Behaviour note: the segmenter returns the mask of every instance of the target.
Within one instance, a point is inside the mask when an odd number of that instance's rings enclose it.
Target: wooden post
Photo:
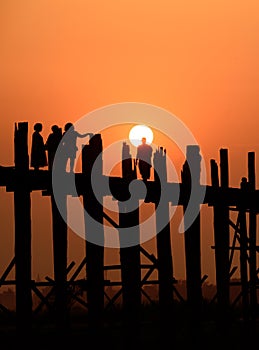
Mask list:
[[[211,168],[211,183],[214,188],[219,188],[219,179],[218,170],[218,166],[215,160],[213,159],[212,158],[210,162]]]
[[[16,314],[17,330],[21,336],[27,337],[31,326],[32,307],[31,284],[31,204],[29,182],[28,178],[29,172],[28,139],[28,123],[24,122],[22,123],[18,123],[18,127],[15,123],[14,147],[15,155],[15,178],[14,201],[15,225],[15,259],[16,267],[15,271],[16,277]]]
[[[230,296],[229,287],[230,283],[229,248],[230,245],[229,240],[229,209],[227,205],[222,205],[220,211],[218,218],[215,218],[215,226],[218,222],[219,226],[216,231],[215,238],[217,242],[217,249],[220,250],[219,256],[217,261],[218,265],[221,264],[218,273],[218,278],[221,284],[220,289],[222,288],[222,306],[224,310],[222,315],[224,324],[224,320],[228,321],[227,314],[229,310],[229,300]],[[223,190],[229,188],[229,168],[228,153],[228,149],[221,148],[220,151],[220,185]]]
[[[86,191],[83,195],[83,200],[84,208],[86,213],[85,218],[86,242],[86,264],[87,286],[88,318],[92,336],[99,336],[94,341],[101,341],[101,332],[103,327],[104,297],[104,238],[102,198],[96,199],[92,186],[87,186]],[[85,145],[82,150],[82,170],[86,177],[87,184],[90,184],[93,166],[95,166],[96,175],[94,175],[95,181],[99,181],[98,177],[102,178],[102,140],[100,134],[96,134],[89,140],[89,145]]]
[[[65,221],[61,215],[56,203],[54,196],[51,194],[52,222],[53,245],[54,269],[55,291],[55,312],[56,324],[57,330],[63,330],[68,327],[68,320],[67,297],[67,271],[66,273],[67,265],[67,225]],[[66,199],[67,201],[66,188],[63,189],[63,194],[59,193],[59,207],[63,206],[62,210],[62,214],[67,216],[67,206]]]
[[[67,195],[71,193],[70,187],[74,177],[66,172],[66,156],[64,153],[63,149],[60,149],[53,164],[49,164],[49,170],[48,174],[50,183],[50,188],[47,192],[50,196],[51,200],[52,222],[53,251],[54,273],[54,279],[55,283],[54,288],[55,297],[54,302],[54,307],[56,326],[58,332],[62,336],[64,330],[69,327],[68,293],[67,284],[67,261],[68,239],[68,230],[67,221],[68,217],[67,212]]]
[[[198,321],[201,312],[202,302],[201,275],[201,261],[200,238],[200,214],[199,211],[197,216],[191,225],[186,229],[184,234],[185,244],[186,274],[187,298],[191,313],[191,317]],[[183,208],[185,214],[189,199],[192,190],[191,186],[196,186],[197,188],[200,184],[200,165],[201,157],[199,153],[199,146],[191,145],[187,147],[186,161],[183,166],[182,177],[182,182],[185,195]],[[195,208],[195,210],[200,209],[200,203],[194,203],[191,205],[195,205],[199,208]],[[185,222],[186,224],[186,217]]]
[[[250,259],[249,263],[250,285],[250,309],[252,324],[253,328],[255,325],[257,314],[257,286],[256,288],[257,280],[257,272],[256,249],[256,231],[257,227],[256,218],[256,212],[254,208],[251,208],[249,214],[249,259]],[[248,152],[248,174],[249,190],[255,191],[256,187],[255,164],[255,152]]]
[[[247,230],[246,215],[246,202],[244,201],[246,192],[248,188],[247,178],[242,178],[241,186],[241,191],[244,191],[244,197],[241,196],[241,202],[239,207],[240,235],[240,275],[241,279],[242,299],[242,305],[243,317],[246,326],[249,319],[249,297],[248,292],[249,294],[248,283],[248,243]]]
[[[228,149],[226,149],[222,148],[221,150],[220,148],[220,179],[221,183],[220,184],[222,188],[228,188],[229,186],[229,175],[228,156]]]
[[[138,346],[140,327],[141,288],[140,248],[139,241],[139,209],[138,204],[135,200],[131,201],[131,206],[119,201],[119,233],[121,249],[120,250],[121,274],[122,286],[123,308],[123,346],[128,349],[131,349]],[[136,178],[136,173],[135,164],[132,170],[132,163],[131,156],[129,152],[129,146],[124,143],[122,151],[122,173],[125,179],[130,182],[132,180]],[[123,229],[129,229],[129,233],[122,232]]]
[[[228,314],[230,305],[229,276],[230,272],[229,257],[229,210],[218,198],[213,208],[214,214],[214,232],[215,254],[216,276],[217,297],[218,311],[217,328],[222,332],[226,332],[228,324]],[[222,189],[228,188],[228,149],[220,149],[220,184]],[[219,184],[218,166],[215,160],[211,160],[211,175],[212,185],[215,191],[216,198],[220,191]]]
[[[163,194],[166,192],[165,186],[167,182],[166,151],[161,146],[154,154],[154,166],[155,182],[160,183],[161,189],[161,197],[159,201],[155,203],[156,215],[156,226],[157,234],[156,239],[157,247],[158,269],[159,296],[160,314],[160,327],[161,339],[167,346],[171,340],[172,342],[172,335],[173,327],[172,328],[173,318],[173,266],[171,246],[170,227],[169,205],[168,201],[163,198]]]
[[[226,331],[227,321],[230,303],[229,288],[229,274],[230,270],[229,261],[229,225],[228,221],[229,217],[229,213],[228,209],[221,200],[219,193],[220,189],[219,184],[218,166],[215,160],[211,159],[211,177],[212,185],[215,190],[216,202],[213,207],[214,217],[214,233],[215,253],[216,275],[217,296],[218,310],[218,316],[217,325],[220,331]],[[228,188],[228,155],[227,150],[220,150],[221,160],[220,164],[221,170],[221,188]]]

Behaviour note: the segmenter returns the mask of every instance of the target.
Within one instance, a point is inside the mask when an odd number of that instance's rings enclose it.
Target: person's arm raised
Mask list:
[[[77,132],[77,136],[81,138],[83,138],[89,135],[90,139],[94,134],[93,133],[89,133],[81,134]]]

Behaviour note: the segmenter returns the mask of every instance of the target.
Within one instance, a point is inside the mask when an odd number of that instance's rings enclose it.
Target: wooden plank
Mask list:
[[[210,206],[217,204],[223,204],[226,206],[236,206],[240,200],[241,194],[239,187],[217,187],[209,185],[200,185],[201,190],[206,194],[200,204],[207,204]],[[106,186],[103,192],[103,196],[111,196],[111,193],[117,200],[126,200],[130,195],[128,188],[129,184],[129,179],[126,180],[120,177],[103,175],[100,179],[100,183],[109,183],[110,188],[106,192],[107,187]],[[36,175],[35,170],[29,170],[29,191],[42,190],[42,195],[47,196],[51,196],[51,178],[49,171],[39,170]],[[167,182],[165,186],[169,202],[173,205],[183,205],[186,200],[186,192],[182,183]],[[0,186],[6,187],[6,192],[13,192],[15,188],[16,179],[14,167],[4,167],[0,166]],[[154,181],[149,180],[146,184],[147,191],[146,200],[143,195],[138,196],[140,200],[144,199],[148,202],[156,203],[159,197],[160,186]],[[90,187],[91,189],[91,178],[81,173],[75,173],[75,180],[78,196],[85,194]],[[249,203],[249,208],[254,210],[255,212],[259,212],[259,190],[255,190],[246,194],[245,197],[246,202]],[[66,174],[62,180],[67,191],[67,195],[76,195],[70,190],[71,186],[71,178],[70,174]],[[180,189],[180,195],[178,201],[179,187]]]

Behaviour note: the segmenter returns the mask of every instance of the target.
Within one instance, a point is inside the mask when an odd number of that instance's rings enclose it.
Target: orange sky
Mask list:
[[[110,104],[129,101],[152,104],[168,110],[182,120],[193,133],[200,145],[207,165],[210,158],[217,158],[220,147],[229,147],[230,165],[230,185],[239,186],[241,176],[246,176],[247,151],[259,151],[258,131],[259,115],[258,93],[259,89],[259,4],[257,0],[221,0],[217,1],[197,0],[162,0],[158,1],[136,0],[127,1],[117,0],[54,0],[2,0],[0,4],[0,43],[1,47],[0,64],[0,165],[13,165],[13,135],[15,122],[28,121],[31,134],[34,122],[42,121],[44,125],[43,136],[47,136],[53,123],[63,126],[68,121],[75,121],[94,109]],[[42,223],[48,225],[51,219],[41,214],[49,211],[48,200],[37,193],[32,196],[42,204],[42,213],[33,208],[34,224],[40,232],[32,238],[36,255],[34,271],[51,271],[51,261],[46,262],[41,251],[43,245],[51,255],[51,247],[41,236],[47,236],[46,232],[41,232]],[[7,243],[0,245],[0,262],[8,260],[13,255],[13,226],[12,209],[12,195],[0,189],[1,218],[0,223],[1,241]],[[211,252],[205,253],[204,272],[213,275]],[[179,277],[183,277],[182,265],[178,259],[176,265]],[[210,246],[212,239],[204,234],[203,243],[205,247]],[[76,237],[71,244],[71,250],[77,251],[79,244]],[[180,246],[183,239],[178,237]]]

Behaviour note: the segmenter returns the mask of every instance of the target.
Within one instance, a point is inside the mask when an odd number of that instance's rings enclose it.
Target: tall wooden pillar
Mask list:
[[[130,205],[119,201],[119,235],[121,248],[120,249],[121,274],[122,286],[123,308],[123,346],[128,349],[131,349],[138,346],[140,327],[141,288],[140,248],[139,240],[140,236],[139,227],[139,209],[137,200],[132,200]],[[123,178],[129,182],[136,178],[136,170],[134,165],[132,169],[132,160],[129,151],[129,146],[124,143],[122,153],[122,170]],[[125,228],[129,232],[122,232]]]
[[[256,244],[256,232],[257,228],[256,217],[256,212],[254,208],[251,208],[249,214],[249,264],[250,286],[250,307],[251,319],[253,323],[253,328],[255,325],[257,314],[257,286],[256,288],[257,281],[257,277]],[[249,191],[255,191],[256,187],[255,164],[255,152],[248,152],[248,175]]]
[[[61,207],[62,205],[62,214],[66,216],[67,212],[67,196],[65,192],[65,188],[63,188],[62,194],[60,191],[59,198],[59,209],[57,206],[55,199],[53,195],[51,195],[52,219],[53,248],[54,271],[55,289],[55,310],[56,326],[58,330],[63,330],[68,327],[68,316],[67,293],[67,271],[66,273],[67,265],[67,225],[60,212]]]
[[[31,327],[32,306],[31,285],[31,204],[29,182],[29,167],[28,144],[27,138],[28,136],[28,123],[25,122],[21,123],[15,124],[14,147],[15,155],[15,179],[14,202],[15,224],[15,257],[16,267],[15,271],[16,279],[16,313],[17,331],[25,336]]]
[[[242,303],[243,319],[247,325],[249,318],[249,298],[248,275],[248,238],[247,234],[246,205],[246,193],[248,189],[247,179],[242,177],[241,188],[242,193],[243,191],[243,196],[241,195],[240,205],[238,206],[239,210],[240,234],[239,238],[240,248],[240,276],[241,280],[242,298]]]
[[[185,230],[184,236],[185,242],[186,275],[187,294],[187,298],[193,318],[198,320],[201,312],[202,302],[201,275],[201,253],[200,246],[201,242],[200,233],[200,203],[192,203],[192,210],[197,211],[198,214],[190,226],[189,224],[189,218],[185,216],[185,224],[189,225]],[[183,206],[184,214],[186,213],[191,191],[197,191],[200,184],[200,165],[201,157],[199,151],[199,146],[191,145],[187,146],[186,161],[184,164],[182,174],[182,183],[185,195],[185,202]],[[194,188],[190,187],[194,185]]]
[[[170,226],[169,203],[164,197],[166,189],[167,178],[166,155],[166,151],[161,146],[154,154],[154,166],[155,182],[161,186],[161,195],[159,200],[155,203],[156,215],[156,228],[157,232],[156,239],[157,247],[158,269],[159,296],[161,335],[166,344],[172,339],[173,298],[173,266],[171,246]]]
[[[100,134],[95,134],[90,140],[88,145],[84,146],[82,152],[82,170],[86,177],[86,191],[83,195],[83,200],[84,208],[86,213],[85,217],[86,243],[86,261],[87,291],[88,313],[89,326],[92,331],[92,335],[99,335],[103,327],[104,297],[104,239],[103,216],[103,211],[102,198],[96,198],[92,185],[90,187],[93,167],[95,172],[93,181],[100,181],[100,185],[101,187],[102,169],[102,140]]]
[[[230,302],[230,293],[229,289],[230,285],[230,273],[229,250],[229,210],[227,205],[222,202],[222,198],[219,194],[220,191],[223,191],[228,188],[229,184],[228,155],[228,149],[220,149],[220,180],[219,182],[218,169],[216,162],[211,162],[211,168],[212,186],[214,187],[216,196],[218,195],[216,204],[214,202],[214,231],[215,253],[216,277],[218,312],[218,320],[217,325],[220,331],[227,332]]]
[[[49,168],[50,188],[50,192],[52,216],[53,253],[55,290],[54,306],[56,326],[57,330],[63,332],[69,325],[68,295],[67,278],[67,262],[68,240],[68,230],[67,221],[68,217],[67,212],[67,198],[68,194],[71,194],[71,189],[73,181],[73,175],[66,172],[66,157],[61,148],[55,158],[53,165]]]

